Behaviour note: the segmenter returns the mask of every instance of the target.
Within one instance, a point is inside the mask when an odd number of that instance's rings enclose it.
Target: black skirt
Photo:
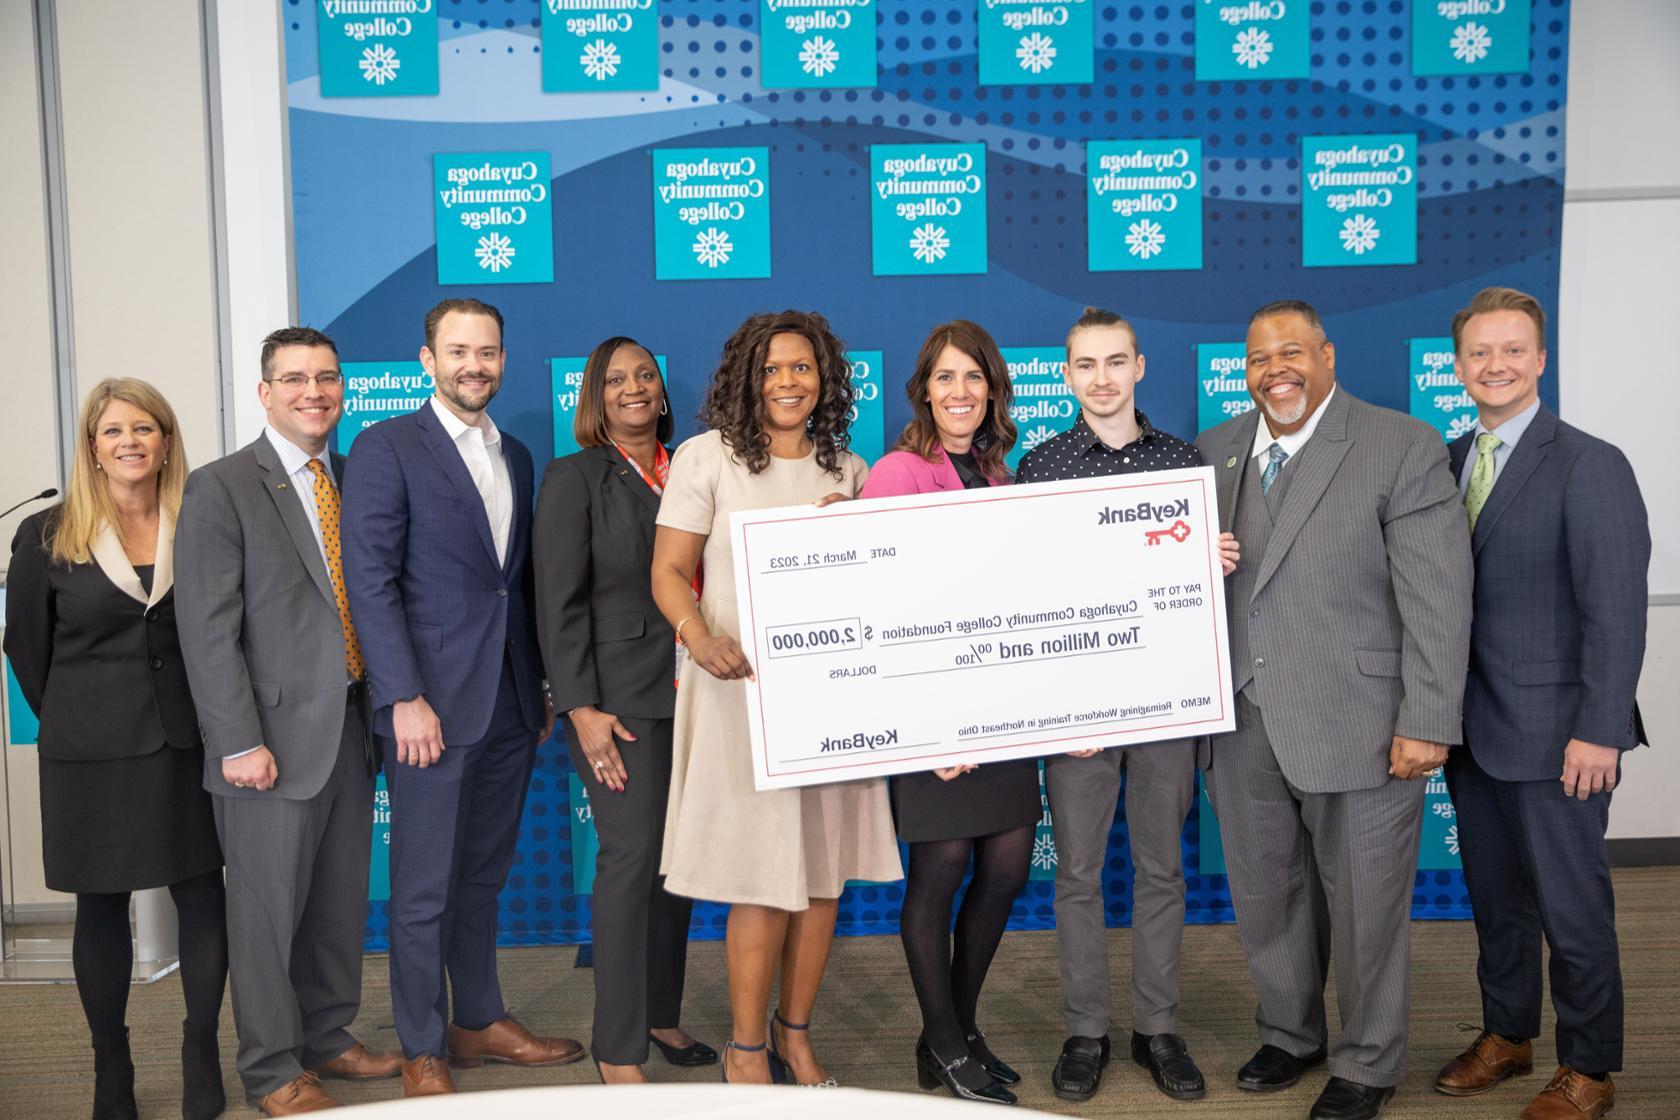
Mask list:
[[[203,748],[181,750],[166,746],[145,756],[86,762],[41,757],[39,763],[45,881],[50,889],[72,893],[117,893],[163,886],[217,869],[223,865],[209,794],[203,790]]]
[[[892,803],[899,838],[907,842],[919,842],[977,838],[1037,823],[1042,815],[1037,763],[1034,758],[985,764],[948,782],[929,772],[893,776],[891,783]]]

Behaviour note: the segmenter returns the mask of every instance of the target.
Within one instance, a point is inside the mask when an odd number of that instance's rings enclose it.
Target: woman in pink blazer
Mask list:
[[[892,801],[899,837],[909,845],[910,857],[901,917],[901,936],[924,1024],[916,1053],[920,1086],[931,1090],[942,1084],[959,1098],[999,1104],[1017,1103],[1007,1086],[1019,1082],[1019,1075],[991,1053],[977,1024],[978,995],[1015,900],[1027,878],[1035,827],[1041,815],[1036,761],[1029,759],[949,768],[893,778]],[[868,498],[1007,485],[1011,480],[1004,461],[1017,435],[1008,411],[1012,392],[1005,363],[991,335],[973,322],[957,320],[936,327],[923,343],[906,390],[913,415],[891,452],[872,467],[860,497]],[[974,874],[956,922],[953,953],[951,907],[972,857]]]

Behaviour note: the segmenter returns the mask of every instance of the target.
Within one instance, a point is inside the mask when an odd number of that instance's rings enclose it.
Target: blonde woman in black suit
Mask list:
[[[581,450],[548,465],[538,501],[533,531],[539,636],[554,707],[562,715],[573,764],[588,790],[600,843],[592,907],[596,999],[592,1052],[604,1083],[646,1082],[642,1068],[651,1041],[673,1065],[696,1066],[716,1061],[717,1053],[679,1029],[691,900],[667,893],[658,869],[671,775],[676,649],[674,633],[651,598],[650,574],[655,521],[668,471],[672,424],[662,376],[651,352],[628,337],[613,337],[596,346],[586,364],[573,426]]]
[[[94,1120],[135,1117],[134,1074],[124,1022],[132,961],[128,911],[131,891],[168,885],[179,915],[180,971],[187,1010],[183,1046],[183,1117],[212,1118],[225,1108],[216,1033],[228,966],[221,856],[208,796],[202,788],[203,751],[176,630],[171,545],[187,469],[173,411],[157,389],[138,379],[116,378],[97,384],[83,404],[66,499],[21,523],[13,541],[6,600],[5,648],[26,699],[38,716],[45,885],[77,896],[72,962],[95,1052]]]

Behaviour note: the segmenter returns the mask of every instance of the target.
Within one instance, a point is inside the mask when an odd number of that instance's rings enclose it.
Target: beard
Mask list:
[[[1289,426],[1299,421],[1306,415],[1308,403],[1304,392],[1297,395],[1296,403],[1288,408],[1275,407],[1268,399],[1262,398],[1261,406],[1266,415],[1279,426]]]

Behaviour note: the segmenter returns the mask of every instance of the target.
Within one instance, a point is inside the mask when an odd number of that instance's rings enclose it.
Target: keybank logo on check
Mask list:
[[[857,732],[835,737],[826,737],[820,741],[820,752],[843,752],[864,749],[872,750],[883,747],[897,746],[899,734],[897,727],[879,732]]]
[[[1189,515],[1188,498],[1181,498],[1175,502],[1159,505],[1141,502],[1131,507],[1109,507],[1098,511],[1098,526],[1133,523],[1143,521],[1164,522],[1173,517],[1185,517]]]

